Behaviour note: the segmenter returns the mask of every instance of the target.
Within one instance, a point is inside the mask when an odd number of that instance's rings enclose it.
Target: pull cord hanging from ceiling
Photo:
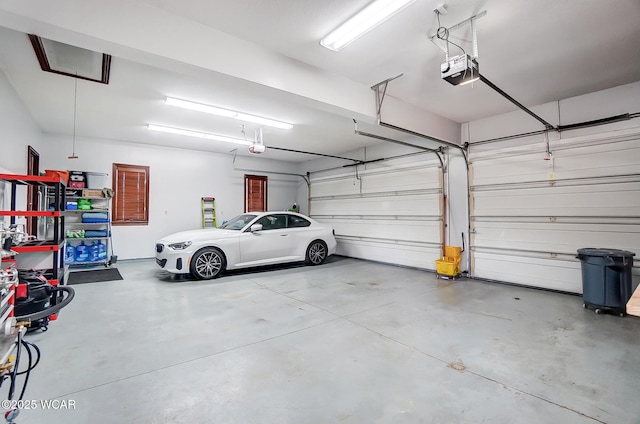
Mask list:
[[[77,89],[78,81],[77,72],[76,72],[74,84],[74,98],[73,121],[73,127],[72,150],[72,155],[67,157],[69,158],[67,159],[77,159],[78,157],[75,153],[76,130],[76,126],[77,104]]]

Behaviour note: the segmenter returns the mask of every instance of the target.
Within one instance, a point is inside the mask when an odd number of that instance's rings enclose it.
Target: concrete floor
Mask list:
[[[580,297],[474,281],[444,281],[427,272],[337,257],[320,267],[299,266],[233,274],[208,282],[174,279],[157,268],[153,260],[127,261],[116,264],[125,280],[76,285],[76,298],[46,332],[28,336],[42,348],[43,358],[31,377],[25,399],[75,400],[75,409],[24,410],[19,423],[298,423],[640,423],[640,318],[599,315],[583,309]]]

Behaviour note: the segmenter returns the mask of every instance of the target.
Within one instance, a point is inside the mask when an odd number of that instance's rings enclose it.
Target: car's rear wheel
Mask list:
[[[328,253],[327,245],[324,241],[320,240],[315,240],[308,246],[306,254],[305,262],[310,265],[318,265],[322,264],[326,260]]]
[[[207,279],[212,279],[217,277],[225,270],[226,264],[224,254],[219,249],[211,247],[200,249],[193,257],[190,266],[190,271],[195,278],[204,280]]]

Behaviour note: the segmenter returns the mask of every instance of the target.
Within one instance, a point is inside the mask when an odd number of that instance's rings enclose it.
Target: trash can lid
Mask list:
[[[600,248],[582,248],[578,250],[578,254],[587,256],[608,257],[631,257],[636,256],[634,252],[616,249]]]

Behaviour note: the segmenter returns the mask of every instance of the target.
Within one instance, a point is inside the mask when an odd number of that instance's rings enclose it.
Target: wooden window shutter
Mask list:
[[[149,212],[149,167],[145,166],[118,164],[113,163],[113,188],[114,192],[113,203],[113,214],[112,221],[113,225],[147,225]]]

